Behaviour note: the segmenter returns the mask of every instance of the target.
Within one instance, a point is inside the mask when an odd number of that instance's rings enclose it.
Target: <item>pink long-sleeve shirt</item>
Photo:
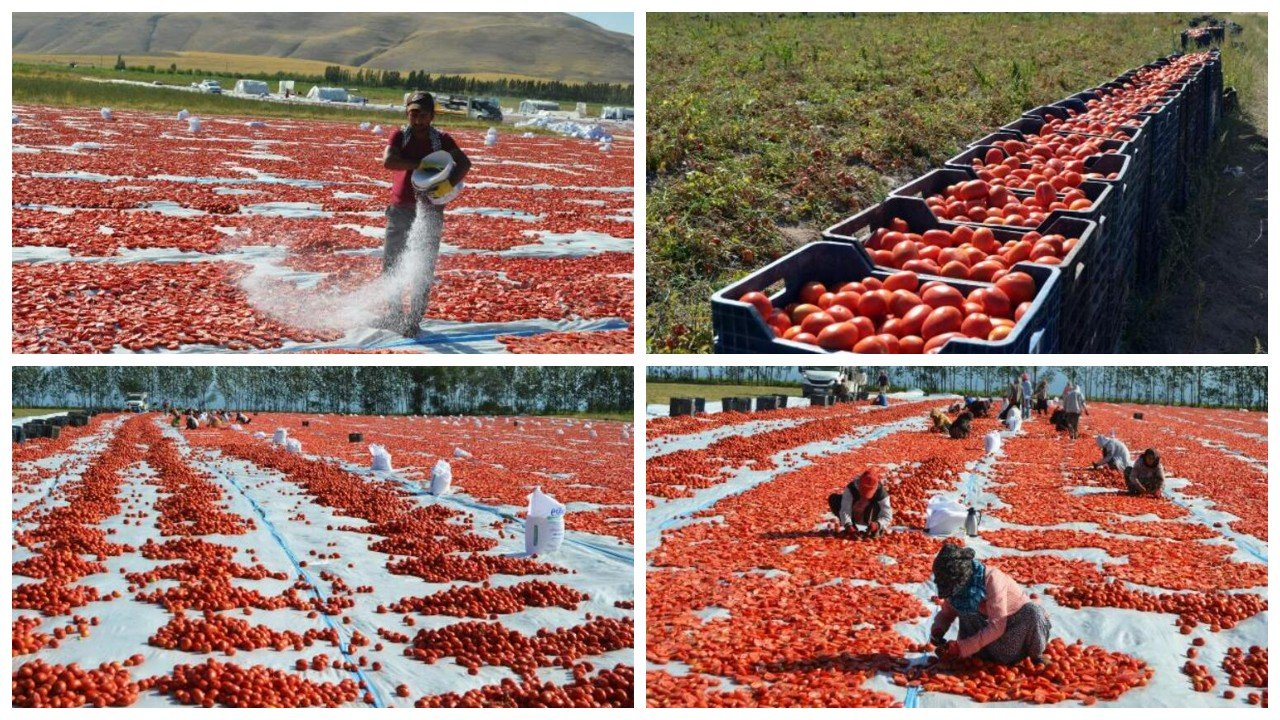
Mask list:
[[[995,640],[1003,635],[1008,619],[1030,601],[1018,583],[1000,570],[988,566],[986,570],[985,583],[986,596],[977,609],[988,621],[986,627],[975,635],[958,641],[961,657],[970,657]],[[931,637],[943,636],[959,615],[947,599],[943,599],[941,610],[935,618],[931,630]]]

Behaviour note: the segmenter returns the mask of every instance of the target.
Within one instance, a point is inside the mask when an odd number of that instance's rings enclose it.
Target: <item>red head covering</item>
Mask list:
[[[869,499],[875,494],[876,490],[880,483],[880,479],[878,471],[873,468],[865,471],[860,477],[858,481],[858,488],[860,493],[864,499]]]

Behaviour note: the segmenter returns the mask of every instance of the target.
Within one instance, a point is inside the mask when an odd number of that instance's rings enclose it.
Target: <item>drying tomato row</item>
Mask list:
[[[246,668],[230,663],[223,663],[210,658],[203,663],[192,665],[176,665],[171,674],[142,679],[137,686],[142,690],[154,690],[185,705],[216,706],[245,708],[256,707],[336,707],[355,700],[359,695],[359,687],[355,681],[345,679],[337,683],[316,683],[295,674],[258,665]]]
[[[489,685],[462,693],[449,693],[421,698],[414,705],[419,708],[538,707],[550,708],[573,707],[632,707],[634,702],[634,673],[631,667],[618,665],[611,669],[603,669],[594,676],[587,675],[586,664],[573,665],[574,680],[570,684],[558,686],[551,683],[525,679],[518,682],[506,677],[499,685]]]
[[[430,615],[445,615],[461,617],[496,619],[499,614],[517,613],[529,607],[560,607],[567,610],[576,610],[579,602],[589,598],[585,595],[565,586],[540,580],[532,580],[514,585],[492,588],[486,580],[480,587],[470,586],[456,587],[427,596],[416,598],[405,598],[389,606],[392,611],[400,613],[415,612]]]
[[[1072,587],[1050,587],[1047,592],[1065,607],[1113,607],[1178,615],[1177,625],[1187,634],[1194,628],[1203,624],[1214,632],[1232,628],[1241,621],[1267,610],[1267,601],[1258,595],[1241,593],[1209,592],[1162,593],[1156,594],[1131,588],[1115,580]]]
[[[584,354],[619,354],[632,353],[634,346],[634,327],[629,327],[625,330],[619,330],[588,332],[559,332],[545,333],[529,336],[499,335],[495,339],[504,345],[508,352],[522,354],[537,353]]]
[[[465,622],[449,625],[439,629],[419,631],[405,651],[406,655],[431,664],[444,657],[453,657],[458,665],[468,668],[468,672],[474,676],[482,666],[506,666],[526,680],[536,679],[536,668],[556,664],[568,668],[580,657],[626,648],[632,645],[633,627],[630,619],[594,618],[583,625],[551,631],[540,629],[535,636],[530,637],[497,623]]]

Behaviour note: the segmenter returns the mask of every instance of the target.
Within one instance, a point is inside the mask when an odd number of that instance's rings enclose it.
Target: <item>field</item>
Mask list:
[[[929,409],[949,406],[955,398],[894,399],[886,409],[855,405],[673,418],[651,417],[647,425],[647,701],[650,706],[899,706],[918,707],[1058,705],[1220,707],[1267,704],[1267,505],[1266,413],[1140,405],[1091,404],[1076,442],[1056,435],[1044,417],[1035,417],[993,454],[985,454],[983,435],[998,428],[996,419],[975,419],[971,439],[955,440],[926,430]],[[1045,653],[1050,665],[1001,668],[974,659],[946,667],[930,662],[929,622],[938,609],[930,566],[943,540],[923,533],[926,502],[936,494],[984,510],[979,536],[948,538],[974,548],[979,559],[1010,574],[1050,614],[1053,640]],[[893,528],[873,541],[835,533],[825,498],[869,467],[880,468],[894,508]],[[1114,432],[1135,452],[1158,447],[1168,478],[1162,498],[1126,496],[1119,472],[1087,469],[1099,454],[1093,434]]]
[[[647,346],[654,352],[710,352],[710,295],[751,271],[815,239],[827,227],[881,200],[888,191],[955,156],[960,148],[1036,106],[1060,99],[1176,50],[1186,17],[1173,15],[1071,15],[1045,14],[888,15],[650,14],[648,23],[647,264]],[[1126,308],[1125,352],[1254,352],[1266,346],[1265,233],[1258,240],[1266,215],[1266,21],[1262,16],[1230,16],[1245,28],[1222,49],[1226,84],[1238,87],[1241,112],[1227,119],[1199,174],[1195,202],[1168,227],[1172,247],[1153,290]],[[1241,167],[1241,175],[1223,174],[1225,167]]]
[[[447,127],[475,163],[463,193],[449,206],[431,305],[415,339],[371,328],[372,283],[380,273],[384,213],[391,176],[380,164],[391,126],[237,116],[203,116],[197,132],[171,114],[117,110],[108,121],[93,107],[16,106],[14,113],[14,352],[203,351],[213,350],[515,352],[555,351],[628,352],[632,349],[632,138],[618,136],[609,152],[595,142],[554,136],[501,133],[495,147],[484,147],[484,132]]]
[[[255,706],[630,706],[633,692],[632,444],[621,423],[524,418],[442,418],[258,413],[244,426],[179,431],[156,414],[94,416],[87,427],[67,427],[60,438],[30,440],[13,448],[14,548],[14,705]],[[567,505],[565,542],[558,551],[527,556],[522,515],[534,485]],[[427,492],[432,467],[443,458],[453,467],[452,492],[436,497]],[[393,472],[370,471],[371,442],[391,452]],[[299,454],[272,444],[277,427],[302,444]],[[348,432],[363,432],[364,442],[348,443]]]
[[[727,397],[772,394],[779,394],[799,397],[802,390],[797,386],[743,385],[700,384],[686,383],[663,383],[650,381],[646,383],[647,404],[661,404],[668,403],[671,397],[683,397],[687,396],[702,397],[709,401],[717,401]]]

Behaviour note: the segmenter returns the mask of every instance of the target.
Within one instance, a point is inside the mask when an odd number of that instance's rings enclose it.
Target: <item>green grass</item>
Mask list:
[[[13,407],[13,416],[15,419],[69,411],[73,408],[60,407],[50,408],[23,408]]]
[[[739,396],[753,396],[771,394],[779,394],[797,397],[801,395],[801,388],[797,386],[741,385],[688,383],[676,383],[646,382],[646,404],[667,404],[672,397],[700,397],[710,401],[718,401],[726,397]]]
[[[880,200],[890,189],[944,162],[971,140],[1012,120],[1026,110],[1111,79],[1119,73],[1176,50],[1186,18],[1173,14],[839,14],[649,14],[647,26],[647,248],[648,348],[655,352],[710,352],[711,344],[709,297],[716,290],[812,239],[824,228]],[[1252,38],[1264,61],[1250,67],[1251,81],[1225,52],[1228,81],[1240,83],[1243,103],[1265,121],[1265,18],[1232,15]]]

